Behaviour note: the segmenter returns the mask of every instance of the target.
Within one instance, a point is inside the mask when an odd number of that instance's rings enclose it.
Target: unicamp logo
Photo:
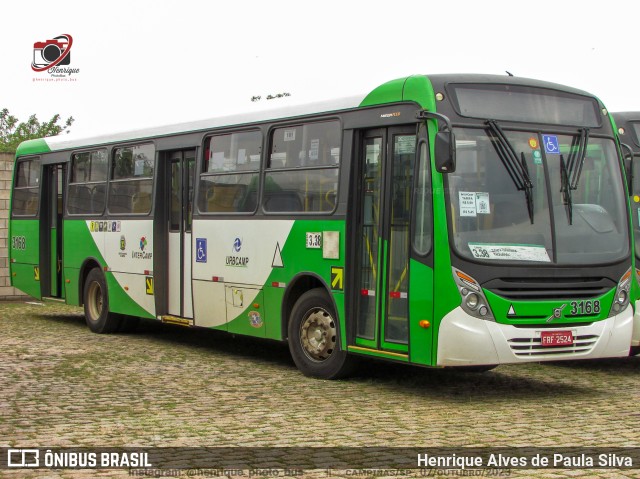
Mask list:
[[[80,69],[71,67],[71,50],[73,43],[72,35],[64,34],[47,40],[34,42],[33,51],[33,60],[31,66],[32,70],[39,73],[46,72],[50,77],[57,78],[69,78],[74,74],[79,73]]]

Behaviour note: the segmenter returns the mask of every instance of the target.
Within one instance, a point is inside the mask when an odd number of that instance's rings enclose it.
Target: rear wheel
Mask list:
[[[88,326],[93,332],[101,334],[114,332],[120,324],[120,318],[115,314],[109,311],[108,293],[104,276],[100,269],[94,268],[89,273],[85,282],[83,299],[84,305],[85,319]]]
[[[295,364],[302,373],[308,376],[326,379],[336,379],[347,375],[353,371],[353,358],[344,351],[339,349],[339,333],[337,317],[332,304],[324,289],[316,288],[303,294],[294,305],[288,325],[289,348]]]

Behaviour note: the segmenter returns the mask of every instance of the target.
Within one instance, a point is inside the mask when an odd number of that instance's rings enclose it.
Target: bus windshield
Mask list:
[[[623,190],[623,183],[614,142],[611,138],[590,138],[584,129],[572,135],[551,132],[511,131],[490,125],[486,128],[456,128],[457,167],[455,173],[447,176],[448,180],[454,246],[459,254],[470,259],[493,262],[513,262],[569,264],[598,264],[616,261],[629,254],[628,229]]]

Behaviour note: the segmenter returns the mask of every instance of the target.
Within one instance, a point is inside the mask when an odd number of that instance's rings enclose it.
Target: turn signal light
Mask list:
[[[426,329],[430,327],[430,321],[426,320],[420,320],[419,322],[419,326]]]

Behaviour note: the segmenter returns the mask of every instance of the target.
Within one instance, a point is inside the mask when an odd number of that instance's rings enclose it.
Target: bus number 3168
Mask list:
[[[19,250],[25,250],[26,248],[26,240],[25,236],[12,236],[12,249]]]
[[[569,315],[573,316],[580,315],[586,315],[599,314],[601,310],[600,304],[599,300],[586,300],[582,301],[573,301],[570,303],[571,309]]]

